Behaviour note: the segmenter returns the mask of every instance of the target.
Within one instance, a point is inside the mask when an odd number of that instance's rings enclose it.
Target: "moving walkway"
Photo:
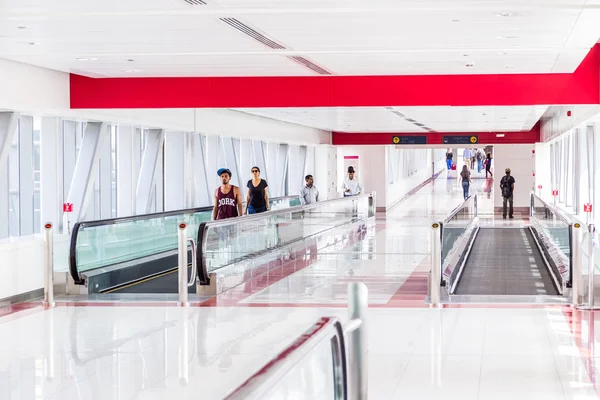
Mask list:
[[[70,245],[68,294],[179,293],[178,225],[183,222],[187,225],[185,234],[188,242],[187,259],[193,261],[188,268],[188,292],[203,295],[210,295],[238,285],[264,272],[263,266],[281,265],[285,260],[307,251],[308,238],[312,238],[314,250],[329,243],[318,238],[322,233],[338,228],[364,228],[367,219],[375,216],[374,195],[366,194],[348,198],[336,199],[300,207],[298,197],[272,199],[270,212],[226,220],[211,221],[212,207],[176,211],[98,221],[80,222],[74,226]],[[221,279],[217,279],[216,273],[226,271]]]
[[[432,265],[429,284],[429,301],[434,304],[467,302],[568,303],[572,295],[573,281],[579,282],[581,277],[581,242],[584,225],[532,193],[529,220],[507,220],[497,221],[480,219],[477,210],[477,196],[472,196],[452,212],[445,220],[432,224]]]

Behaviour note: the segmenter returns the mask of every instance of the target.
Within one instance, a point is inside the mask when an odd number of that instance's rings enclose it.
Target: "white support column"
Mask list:
[[[233,175],[231,179],[231,184],[233,185],[240,186],[239,149],[239,145],[236,146],[235,141],[238,140],[230,137],[223,137],[222,139],[223,147],[227,168],[230,169]]]
[[[206,146],[205,153],[206,157],[205,161],[206,169],[207,183],[209,190],[210,194],[216,188],[218,184],[218,178],[216,174],[219,168],[225,167],[224,165],[220,165],[219,156],[222,151],[220,144],[220,137],[211,135],[206,137]],[[212,195],[209,204],[212,204]]]
[[[112,217],[111,194],[112,196],[111,161],[112,156],[111,151],[111,137],[110,126],[107,125],[107,129],[101,133],[103,137],[100,143],[99,172],[99,180],[97,183],[99,190],[99,217],[102,219],[108,219]]]
[[[168,131],[165,135],[165,144],[164,148],[165,154],[165,211],[177,210],[185,208],[185,190],[186,184],[185,179],[186,159],[185,155],[186,145],[185,147],[186,136],[184,132],[174,131]]]
[[[9,195],[8,162],[8,157],[10,153],[12,142],[17,129],[19,117],[19,113],[11,112],[0,112],[0,239],[5,238],[9,236]]]
[[[211,173],[213,177],[216,175],[216,171],[207,170],[206,143],[207,138],[204,136],[197,133],[192,133],[192,159],[191,163],[193,172],[195,193],[195,206],[207,206],[212,204],[212,192],[213,188],[210,188],[208,176]]]
[[[34,234],[34,204],[33,200],[34,196],[34,181],[33,158],[33,117],[29,116],[20,116],[20,123],[19,152],[19,196],[20,232],[23,237]]]
[[[268,158],[267,153],[268,155],[267,143],[260,141],[253,141],[255,167],[256,166],[261,170],[261,174],[262,178],[268,181],[269,180],[268,165],[267,160]]]
[[[135,183],[137,183],[136,173],[139,166],[135,165],[136,157],[136,153],[139,159],[139,141],[138,147],[134,149],[134,142],[135,130],[132,126],[120,125],[117,134],[117,148],[116,152],[117,174],[117,217],[130,216],[134,214],[135,190]]]
[[[155,195],[154,190],[157,167],[163,164],[159,162],[159,156],[162,160],[162,148],[165,135],[165,131],[161,129],[149,129],[147,132],[147,139],[145,149],[142,157],[142,161],[136,189],[136,214],[146,214],[150,212],[152,204],[152,200],[151,196]]]
[[[244,190],[244,185],[250,177],[250,172],[252,168],[256,165],[255,158],[255,152],[253,148],[253,144],[252,140],[248,139],[241,139],[240,148],[240,153],[241,158],[240,165],[240,176],[239,178],[240,186],[242,186],[242,196],[245,200],[246,190]]]
[[[299,169],[300,167],[299,175],[300,183],[298,187],[299,188],[303,186],[305,181],[304,180],[304,176],[307,175],[307,155],[308,149],[307,151],[307,146],[300,146],[299,151]]]
[[[268,181],[269,185],[270,185],[269,190],[270,197],[275,197],[279,196],[280,188],[280,180],[278,179],[277,168],[277,159],[279,143],[274,143],[269,142],[265,143],[266,149],[266,164],[265,173],[261,172],[261,176]]]
[[[285,185],[287,174],[288,165],[289,157],[288,144],[280,144],[278,149],[277,156],[277,160],[275,172],[275,175],[279,189],[277,196],[285,196]]]
[[[74,224],[79,221],[85,214],[88,203],[93,190],[97,172],[101,141],[106,135],[102,134],[106,131],[107,125],[99,122],[87,122],[81,146],[75,167],[67,201],[73,204],[73,212],[71,216],[71,223]]]
[[[15,112],[0,112],[0,171],[7,169],[7,161],[14,135],[16,133],[20,114]]]
[[[66,233],[66,228],[63,232],[62,210],[63,196],[63,139],[62,130],[63,122],[60,118],[52,117],[43,117],[41,121],[41,131],[40,135],[41,145],[41,219],[42,223],[51,222],[56,233]]]

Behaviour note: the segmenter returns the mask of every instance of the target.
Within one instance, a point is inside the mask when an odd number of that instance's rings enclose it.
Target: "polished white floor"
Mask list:
[[[567,308],[497,308],[493,307],[428,309],[420,299],[407,302],[396,294],[416,282],[409,295],[422,299],[422,266],[426,266],[429,247],[428,223],[442,217],[461,202],[462,190],[454,182],[443,179],[423,189],[377,222],[363,240],[339,244],[319,254],[314,263],[258,291],[249,291],[233,306],[179,308],[154,305],[132,307],[128,305],[59,307],[48,311],[38,308],[19,312],[0,318],[0,399],[221,399],[284,348],[321,316],[335,316],[346,321],[346,285],[353,281],[363,281],[369,286],[371,307],[368,314],[369,380],[369,399],[599,399],[596,389],[600,368],[594,349],[600,340],[600,328],[596,334],[594,313],[572,312]],[[329,348],[324,345],[293,371],[293,375],[279,385],[269,399],[331,399],[328,382],[331,369]]]

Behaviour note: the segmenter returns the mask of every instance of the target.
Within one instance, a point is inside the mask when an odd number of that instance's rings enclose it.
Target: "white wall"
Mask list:
[[[387,167],[386,160],[386,146],[344,146],[338,147],[337,164],[337,172],[338,186],[337,188],[338,196],[341,196],[341,186],[347,175],[347,171],[344,167],[344,156],[359,156],[358,163],[355,179],[358,179],[362,186],[365,193],[376,192],[376,208],[385,208],[387,204],[386,201],[387,192],[386,171]]]
[[[69,74],[51,70],[0,58],[0,109],[6,109],[20,111],[37,111],[41,112],[60,109],[66,110],[70,108],[69,85]]]
[[[38,235],[30,236],[6,239],[0,241],[0,299],[10,297],[39,289],[43,287],[43,259],[44,255],[43,238]]]
[[[511,168],[511,174],[515,179],[514,207],[530,207],[530,192],[534,184],[533,172],[535,168],[535,160],[532,152],[536,147],[532,144],[525,144],[521,145],[494,145],[494,160],[492,166],[494,174],[494,183],[497,195],[494,196],[494,207],[502,207],[503,201],[499,191],[499,182],[503,175],[506,168]]]
[[[315,185],[319,190],[321,201],[331,199],[338,197],[338,192],[341,181],[338,185],[338,168],[337,164],[338,158],[338,148],[331,146],[318,146],[314,148],[314,170],[307,169],[307,173],[313,175]]]
[[[376,192],[376,205],[378,209],[384,210],[393,206],[409,192],[432,176],[432,161],[435,162],[436,173],[445,167],[444,149],[398,149],[393,146],[342,146],[338,147],[337,177],[340,187],[347,174],[344,165],[344,156],[358,156],[357,178],[363,186],[365,192]],[[395,171],[389,170],[392,166],[398,169]]]

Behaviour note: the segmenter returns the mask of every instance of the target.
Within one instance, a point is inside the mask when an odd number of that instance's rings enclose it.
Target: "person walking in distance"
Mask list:
[[[343,192],[345,196],[353,196],[358,195],[362,193],[362,186],[355,177],[355,171],[353,166],[349,166],[347,171],[349,176],[344,180],[342,187]]]
[[[230,169],[222,168],[217,171],[217,175],[220,177],[222,184],[215,192],[215,201],[212,216],[212,220],[219,220],[236,217],[242,215],[242,201],[240,189],[236,186],[230,184],[231,174],[232,176]]]
[[[248,191],[247,192],[246,214],[252,214],[265,212],[270,210],[269,204],[268,185],[266,180],[260,178],[260,170],[257,166],[251,168],[251,171],[253,178],[247,182]]]
[[[453,159],[453,154],[449,147],[447,150],[446,156],[447,170],[451,170],[452,169]]]
[[[481,149],[477,149],[476,151],[477,169],[479,174],[483,168],[483,157],[484,159],[483,153]]]
[[[306,184],[302,188],[300,192],[300,199],[301,205],[311,204],[319,201],[319,191],[314,184],[313,175],[306,175],[305,180]]]
[[[475,165],[476,159],[477,149],[472,149],[471,156],[471,166],[470,168],[471,170],[475,169]]]
[[[462,170],[460,174],[461,182],[463,190],[463,195],[465,200],[469,197],[470,179],[471,175],[469,169],[467,165],[463,165]]]
[[[463,151],[463,161],[464,165],[470,167],[471,163],[472,153],[471,149],[467,148],[466,147]]]
[[[515,179],[511,176],[511,172],[510,168],[506,168],[505,171],[506,175],[502,177],[500,183],[500,187],[503,199],[503,219],[506,219],[507,215],[507,202],[509,203],[509,207],[508,214],[510,219],[513,219],[513,199]]]
[[[491,171],[492,158],[491,153],[487,153],[486,159],[485,161],[486,177],[487,179],[489,173],[490,177],[493,177],[493,175]]]

